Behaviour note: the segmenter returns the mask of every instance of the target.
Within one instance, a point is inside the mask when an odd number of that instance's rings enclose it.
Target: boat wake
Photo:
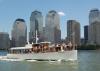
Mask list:
[[[58,59],[60,60],[39,60],[27,59],[29,60],[21,59],[11,59],[6,57],[8,56],[0,56],[0,61],[15,61],[13,62],[19,61],[17,62],[21,61],[34,62],[49,62],[50,64],[55,63],[56,63],[69,62],[74,62],[74,60],[65,61]],[[76,62],[76,61],[75,60],[75,62]]]
[[[0,56],[0,61],[22,61],[22,59],[10,59],[6,57],[8,56]]]

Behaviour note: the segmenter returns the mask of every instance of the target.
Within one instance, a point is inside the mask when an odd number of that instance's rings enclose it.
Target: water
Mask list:
[[[79,51],[78,54],[78,62],[39,62],[35,61],[37,62],[22,61],[0,61],[0,71],[100,71],[100,51],[94,50],[96,51]]]
[[[78,71],[100,71],[100,50],[97,50],[93,51],[80,51],[79,54],[79,64],[78,62],[79,66],[79,67]]]

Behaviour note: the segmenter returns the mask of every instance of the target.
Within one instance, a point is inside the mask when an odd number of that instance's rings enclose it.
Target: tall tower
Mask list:
[[[10,47],[10,41],[9,34],[5,32],[0,32],[0,49],[9,49]]]
[[[89,41],[88,39],[89,44],[91,44],[100,45],[100,11],[97,9],[92,9],[89,14]]]
[[[88,42],[88,25],[85,25],[84,28],[84,43],[87,44]]]
[[[13,25],[12,34],[12,46],[14,47],[18,47],[25,46],[25,45],[27,41],[27,27],[25,23],[25,20],[23,19],[16,19]]]
[[[99,10],[95,8],[95,9],[90,10],[89,17],[89,24],[91,24],[96,21],[100,22],[100,11]]]
[[[56,11],[52,10],[51,11],[50,10],[46,16],[46,20],[45,29],[45,40],[48,41],[52,42],[53,43],[60,43],[61,37],[60,23],[60,19],[59,15]]]
[[[79,46],[80,44],[80,23],[75,20],[68,20],[67,23],[67,36],[68,42],[72,42],[70,43],[75,44]]]
[[[31,13],[30,20],[30,26],[29,39],[30,43],[34,42],[35,44],[36,37],[35,39],[36,33],[37,30],[37,34],[39,39],[38,43],[39,42],[43,41],[43,18],[42,13],[38,11],[35,11]]]

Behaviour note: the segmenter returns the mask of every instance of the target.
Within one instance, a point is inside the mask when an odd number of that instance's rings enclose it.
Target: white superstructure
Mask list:
[[[51,47],[47,47],[47,48],[45,47],[49,44],[48,43],[42,43],[41,46],[41,48],[39,44],[34,44],[36,45],[32,44],[34,45],[29,44],[24,47],[11,48],[9,53],[7,54],[7,58],[12,59],[18,59],[29,60],[27,59],[31,60],[29,59],[38,60],[62,60],[66,61],[71,60],[77,60],[77,50],[75,50],[71,48],[67,47],[70,49],[68,49],[64,47],[53,47],[52,45],[52,47],[49,45]],[[43,46],[44,45],[46,46]]]

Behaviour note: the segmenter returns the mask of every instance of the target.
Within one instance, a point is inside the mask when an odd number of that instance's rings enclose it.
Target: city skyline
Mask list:
[[[80,23],[78,21],[74,20],[68,20],[67,23],[67,42],[71,42],[73,45],[77,44],[75,45],[80,46]]]
[[[76,20],[80,22],[81,28],[81,37],[85,36],[84,35],[83,28],[84,30],[84,25],[88,25],[89,23],[89,18],[88,20],[89,12],[90,10],[94,8],[98,8],[99,10],[100,4],[99,5],[100,1],[90,0],[86,1],[76,0],[78,1],[68,0],[48,0],[50,1],[44,0],[45,1],[37,0],[25,0],[27,1],[21,0],[22,1],[16,0],[9,0],[11,1],[5,0],[0,0],[0,6],[1,10],[0,17],[0,32],[8,32],[10,35],[11,37],[11,33],[12,25],[15,19],[19,18],[23,18],[26,22],[28,29],[31,27],[29,27],[30,23],[30,19],[29,21],[31,13],[32,12],[35,10],[38,10],[42,12],[43,13],[43,17],[45,17],[48,11],[53,10],[54,10],[60,13],[61,17],[60,15],[60,22],[61,20],[60,25],[61,26],[60,29],[61,27],[62,38],[65,38],[67,35],[66,26],[67,20]],[[28,31],[29,33],[29,30]]]
[[[50,10],[46,16],[45,21],[45,27],[44,31],[45,33],[44,32],[45,36],[44,39],[45,37],[45,41],[49,41],[53,43],[60,43],[61,39],[61,35],[60,24],[60,17],[58,13],[54,10],[51,10],[51,12]]]
[[[88,36],[89,34],[88,38],[88,42],[89,44],[93,44],[100,45],[100,10],[96,9],[92,10],[91,10],[89,14],[89,23],[88,32],[89,30]]]
[[[44,40],[43,39],[42,37],[43,35],[43,17],[41,12],[35,10],[35,11],[32,12],[30,18],[30,26],[29,39],[29,40],[31,44],[33,40],[34,43],[36,40],[37,39],[32,39],[36,37],[36,32],[37,30],[38,39],[39,37],[39,42]]]
[[[27,27],[24,19],[16,19],[14,22],[13,26],[11,32],[12,30],[11,39],[11,43],[13,47],[17,47],[16,46],[18,47],[21,46],[25,46],[25,45],[27,41]]]

